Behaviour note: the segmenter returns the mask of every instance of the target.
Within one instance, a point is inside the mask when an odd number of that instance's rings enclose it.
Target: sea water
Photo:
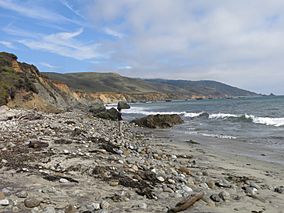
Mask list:
[[[244,97],[229,99],[213,99],[195,100],[143,103],[139,103],[131,104],[131,109],[123,111],[123,116],[126,120],[130,120],[152,114],[178,114],[182,116],[184,123],[173,128],[169,131],[177,132],[180,134],[201,136],[209,138],[216,138],[231,143],[238,143],[237,146],[242,146],[241,142],[252,145],[252,150],[254,146],[259,151],[267,149],[277,152],[278,156],[278,161],[284,161],[284,96],[264,96],[262,97]]]

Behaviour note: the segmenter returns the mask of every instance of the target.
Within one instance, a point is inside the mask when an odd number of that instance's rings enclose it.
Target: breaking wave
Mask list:
[[[147,111],[146,108],[142,107],[133,107],[131,108],[123,111],[124,113],[137,114],[149,115],[162,114],[176,114],[189,118],[202,118],[211,119],[222,120],[226,120],[234,122],[252,122],[256,124],[260,124],[269,126],[273,126],[277,127],[284,126],[284,117],[279,118],[265,117],[260,117],[252,115],[246,114],[240,114],[220,113],[216,113],[210,114],[206,112],[202,111],[203,112],[180,112],[172,111],[168,112],[164,111]]]

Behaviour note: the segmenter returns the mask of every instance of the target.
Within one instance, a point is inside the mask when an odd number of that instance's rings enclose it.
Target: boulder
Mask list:
[[[118,120],[118,116],[119,112],[118,113],[117,109],[113,108],[106,110],[102,112],[96,114],[93,116],[100,118],[110,120]]]
[[[159,114],[155,115],[151,115],[138,119],[136,119],[130,122],[137,124],[136,125],[143,127],[154,128],[169,128],[175,126],[173,125],[181,124],[184,122],[180,116],[176,114],[168,114],[160,115],[162,114]]]
[[[89,107],[89,112],[93,113],[94,114],[95,114],[106,111],[106,108],[103,103],[97,102],[99,103],[96,103]]]
[[[130,106],[127,102],[123,101],[119,101],[117,107],[119,109],[130,109]]]

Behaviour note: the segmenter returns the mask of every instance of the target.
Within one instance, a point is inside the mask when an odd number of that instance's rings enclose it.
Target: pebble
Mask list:
[[[257,184],[255,182],[251,182],[250,185],[250,187],[256,188],[258,190],[262,188]]]
[[[252,196],[256,195],[257,190],[258,191],[256,188],[249,187],[248,186],[244,188],[245,192],[248,196]]]
[[[141,203],[137,206],[141,209],[147,209],[147,204],[145,203]]]
[[[168,182],[171,184],[175,184],[175,181],[172,179],[168,179]]]
[[[59,182],[62,183],[69,183],[69,181],[68,180],[64,178],[60,178]]]
[[[78,212],[76,208],[72,205],[68,205],[65,210],[65,213],[77,213]]]
[[[100,208],[100,203],[93,203],[91,204],[94,209],[95,210],[99,210]]]
[[[33,208],[39,206],[41,202],[39,199],[32,197],[30,198],[28,198],[24,200],[24,205],[28,208]]]
[[[55,208],[50,206],[47,206],[49,207],[46,207],[43,209],[43,213],[56,213]]]
[[[2,192],[0,192],[0,200],[6,199],[5,198],[5,194]]]
[[[110,186],[118,186],[119,185],[119,181],[112,181],[108,184],[110,184]]]
[[[19,198],[27,198],[28,197],[28,193],[25,191],[21,191],[17,193],[16,192],[16,196]]]
[[[166,180],[161,176],[157,177],[157,178],[160,182],[164,182]]]
[[[101,209],[108,209],[110,205],[107,201],[102,201],[100,204]]]
[[[8,161],[4,159],[3,159],[0,161],[4,164],[8,163]]]
[[[217,194],[213,194],[209,197],[215,202],[221,202],[222,201],[221,197]]]
[[[0,200],[0,206],[8,206],[10,203],[8,199],[4,199]]]
[[[222,191],[219,193],[219,197],[223,198],[221,199],[225,201],[226,201],[230,199],[230,194],[226,191]]]
[[[273,190],[276,192],[282,194],[284,193],[284,186],[280,186],[278,187],[277,187]]]

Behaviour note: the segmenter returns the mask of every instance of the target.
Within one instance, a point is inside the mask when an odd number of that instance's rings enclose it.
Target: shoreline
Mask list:
[[[225,155],[221,152],[215,152],[202,144],[182,143],[177,142],[179,138],[171,135],[171,130],[151,130],[137,127],[125,121],[123,136],[118,135],[118,123],[95,118],[88,114],[78,111],[55,114],[50,114],[28,110],[7,110],[7,114],[13,117],[6,120],[2,117],[0,124],[0,201],[5,203],[0,206],[0,212],[42,212],[47,213],[100,212],[166,212],[187,196],[195,193],[204,192],[205,196],[186,212],[211,212],[218,213],[239,212],[243,213],[252,212],[263,212],[280,213],[284,207],[284,198],[283,189],[284,171],[281,165],[259,161],[250,158],[234,155]]]

